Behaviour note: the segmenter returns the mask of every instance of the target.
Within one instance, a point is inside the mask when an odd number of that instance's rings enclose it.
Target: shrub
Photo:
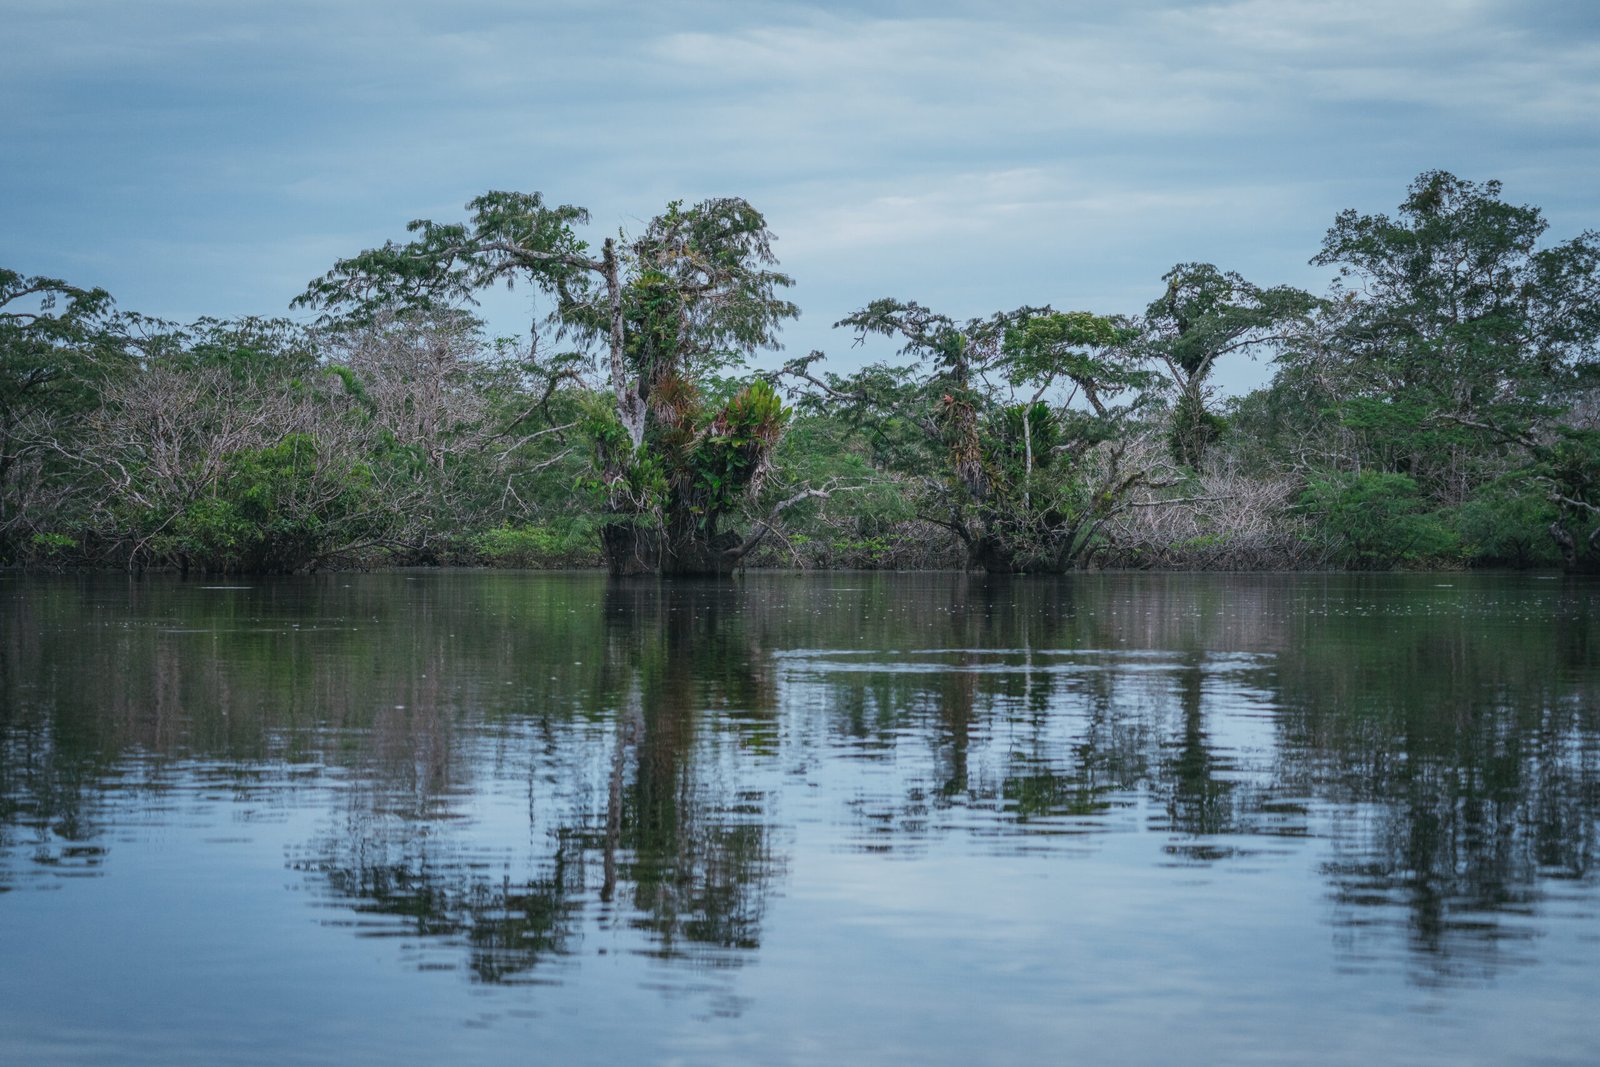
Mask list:
[[[596,534],[589,524],[574,523],[562,530],[550,525],[524,526],[505,525],[483,532],[472,539],[472,547],[478,561],[489,566],[513,568],[549,568],[569,566],[597,566],[601,562]]]
[[[1301,497],[1301,504],[1312,519],[1317,536],[1323,539],[1337,560],[1358,569],[1387,569],[1402,563],[1415,563],[1445,556],[1460,547],[1455,535],[1434,515],[1427,512],[1412,477],[1395,473],[1366,471],[1359,474],[1334,474],[1310,482]]]

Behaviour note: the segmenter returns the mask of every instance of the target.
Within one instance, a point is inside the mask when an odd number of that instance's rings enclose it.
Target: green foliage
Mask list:
[[[1545,496],[1519,479],[1503,481],[1484,488],[1470,500],[1453,511],[1450,520],[1462,543],[1468,562],[1475,565],[1523,568],[1558,565],[1560,557],[1549,535],[1550,525],[1557,520],[1557,510]]]
[[[987,430],[994,462],[1014,482],[1029,475],[1028,464],[1031,456],[1032,470],[1043,473],[1050,469],[1058,449],[1062,447],[1065,435],[1062,422],[1048,404],[1040,401],[1030,404],[1011,405],[998,409],[989,416]]]
[[[350,368],[336,364],[328,366],[327,373],[340,381],[346,394],[369,413],[375,410],[375,404],[359,377]]]
[[[1252,354],[1285,346],[1301,331],[1321,302],[1307,293],[1285,286],[1262,289],[1233,272],[1223,272],[1208,263],[1179,263],[1161,279],[1168,285],[1163,296],[1148,306],[1132,344],[1145,363],[1165,369],[1174,398],[1168,442],[1175,461],[1195,469],[1227,429],[1226,421],[1208,409],[1209,379],[1219,360],[1237,354]]]
[[[914,499],[905,480],[877,462],[872,440],[838,415],[805,414],[803,401],[774,453],[773,464],[791,484],[832,487],[831,500],[807,500],[783,514],[785,534],[781,544],[768,547],[768,561],[822,567],[867,568],[885,566],[939,565],[939,559],[928,543],[926,527],[917,525]]]
[[[810,402],[811,411],[834,405],[845,422],[864,429],[876,458],[905,481],[918,520],[944,527],[964,545],[969,566],[990,570],[1058,570],[1085,560],[1100,523],[1122,506],[1148,472],[1122,469],[1127,443],[1121,439],[1150,379],[1116,347],[1128,334],[1119,322],[1081,312],[1063,313],[1047,308],[1023,308],[961,323],[914,303],[887,299],[874,302],[837,324],[853,328],[860,339],[872,333],[900,337],[903,353],[916,361],[909,367],[870,366],[848,378],[811,373],[817,356],[791,363],[785,372],[817,387],[824,398]]]
[[[73,550],[78,547],[77,541],[71,537],[60,533],[42,533],[36,533],[30,538],[30,542],[36,551],[46,555],[59,555]]]
[[[1561,427],[1553,445],[1536,448],[1532,471],[1539,482],[1546,487],[1557,512],[1549,530],[1568,569],[1592,573],[1600,571],[1600,430]]]
[[[104,290],[79,288],[59,279],[24,274],[0,267],[0,565],[26,554],[27,502],[47,486],[70,480],[70,467],[60,447],[70,439],[71,429],[94,404],[98,385],[122,369],[121,340],[110,297]]]
[[[474,558],[490,566],[520,568],[548,568],[597,565],[600,561],[593,522],[579,519],[560,526],[550,525],[525,526],[503,525],[483,532],[472,537],[471,546]]]
[[[1312,518],[1319,533],[1342,562],[1359,569],[1387,569],[1401,563],[1413,563],[1444,557],[1457,548],[1455,537],[1436,516],[1428,512],[1414,480],[1406,475],[1381,472],[1365,472],[1354,475],[1336,475],[1310,481],[1300,502]]]
[[[338,262],[294,301],[294,306],[334,309],[326,319],[347,325],[371,323],[383,313],[398,310],[425,312],[451,310],[486,286],[523,280],[581,299],[590,259],[587,246],[573,228],[590,220],[586,210],[568,205],[548,207],[540,194],[492,191],[469,202],[467,223],[443,224],[417,219],[406,228],[418,237],[403,244],[392,242]]]
[[[1005,369],[1017,384],[1047,387],[1062,376],[1086,390],[1142,388],[1151,383],[1149,374],[1107,354],[1131,338],[1131,329],[1118,321],[1084,312],[1032,312],[1025,308],[1005,327],[1002,342]]]
[[[708,426],[687,462],[692,474],[692,500],[688,506],[698,514],[720,513],[734,506],[741,497],[759,490],[760,482],[769,466],[772,449],[782,434],[790,414],[771,385],[758,379],[730,400]]]
[[[632,441],[609,398],[601,394],[585,391],[578,397],[576,422],[579,429],[590,440],[597,455],[597,468],[601,471],[632,472],[634,465],[634,450]],[[592,479],[598,487],[604,484],[597,479]]]
[[[688,207],[675,200],[624,251],[633,268],[632,279],[622,292],[627,327],[627,351],[639,378],[648,387],[668,377],[698,379],[733,365],[759,349],[776,345],[780,323],[798,315],[798,307],[778,295],[794,283],[788,276],[768,268],[776,264],[764,216],[741,198],[713,198]],[[574,309],[579,321],[591,323],[597,335],[605,325]]]
[[[1451,477],[1465,460],[1484,456],[1559,409],[1560,396],[1594,368],[1600,336],[1600,306],[1594,301],[1600,260],[1600,235],[1588,233],[1550,249],[1536,247],[1547,225],[1539,209],[1503,202],[1498,182],[1474,183],[1437,170],[1415,180],[1397,218],[1346,211],[1338,216],[1313,264],[1335,266],[1360,289],[1339,289],[1323,375],[1332,379],[1347,421],[1367,432],[1378,429],[1351,408],[1361,401],[1405,406],[1406,420],[1390,427],[1388,446],[1404,454],[1424,490],[1445,501],[1452,497]],[[1452,440],[1410,440],[1407,428],[1431,431],[1452,426]]]
[[[160,550],[175,555],[184,565],[211,572],[291,573],[312,568],[340,549],[348,550],[353,542],[381,535],[386,518],[371,495],[371,477],[363,466],[327,472],[315,437],[292,433],[273,446],[230,454],[214,495],[189,503],[179,512],[159,540]]]
[[[1562,427],[1553,445],[1539,450],[1536,470],[1566,502],[1564,506],[1581,510],[1600,507],[1600,430]]]
[[[1209,263],[1183,263],[1176,266],[1161,278],[1168,285],[1164,294],[1147,308],[1141,339],[1148,357],[1169,360],[1190,378],[1202,380],[1212,371],[1218,359],[1231,354],[1250,352],[1285,342],[1318,306],[1319,301],[1305,292],[1285,286],[1262,289],[1234,272],[1224,272]]]
[[[1172,412],[1171,422],[1167,437],[1170,451],[1176,461],[1191,468],[1198,468],[1211,447],[1225,435],[1229,427],[1228,419],[1207,409],[1202,399],[1194,393],[1186,391],[1180,394]]]
[[[311,283],[295,303],[330,310],[324,321],[348,328],[397,312],[435,314],[473,300],[478,290],[497,283],[530,283],[555,300],[549,322],[604,349],[615,409],[613,421],[587,410],[578,422],[591,436],[596,467],[581,487],[600,493],[616,524],[636,527],[655,525],[668,537],[667,565],[692,569],[724,570],[724,554],[712,551],[719,516],[738,493],[757,488],[782,421],[767,421],[771,437],[728,423],[702,440],[698,381],[777,341],[777,328],[799,310],[779,295],[793,280],[770,268],[776,263],[764,217],[742,198],[713,198],[688,207],[675,200],[632,241],[606,240],[597,257],[574,230],[590,218],[581,207],[547,207],[539,194],[492,192],[469,203],[466,223],[413,222],[414,240],[360,253]],[[622,552],[634,563],[653,553],[631,536]],[[729,410],[727,417],[765,419],[768,415]]]
[[[248,317],[240,320],[203,319],[185,328],[167,330],[161,344],[162,357],[171,365],[187,369],[216,368],[225,370],[239,382],[271,378],[294,383],[318,372],[319,354],[314,338],[301,326],[288,320]]]
[[[203,320],[183,328],[114,311],[107,293],[0,269],[0,561],[55,566],[81,561],[278,572],[378,560],[546,565],[590,561],[584,538],[598,540],[613,568],[721,574],[760,544],[767,562],[884,567],[954,562],[996,571],[1053,570],[1107,560],[1259,559],[1250,545],[1362,567],[1456,563],[1600,568],[1600,233],[1545,246],[1539,209],[1504,202],[1499,186],[1428,171],[1413,183],[1396,215],[1340,213],[1313,262],[1341,271],[1329,299],[1257,284],[1207,263],[1180,263],[1163,276],[1161,294],[1135,319],[1033,306],[960,321],[908,300],[876,299],[836,323],[857,338],[893,337],[901,358],[841,375],[821,371],[818,352],[753,379],[739,368],[795,315],[763,215],[739,198],[670,203],[636,233],[587,242],[588,212],[532,193],[490,192],[471,201],[461,222],[412,222],[405,239],[340,260],[295,302],[325,312],[316,331],[279,319]],[[469,308],[485,287],[531,285],[544,301],[532,337],[486,344]],[[1210,381],[1219,360],[1269,354],[1278,368],[1269,387],[1219,404]],[[797,385],[792,412],[772,386],[781,378]]]
[[[17,549],[18,561],[26,565],[56,570],[80,564],[82,560],[82,545],[79,539],[58,531],[42,531],[31,534]]]
[[[1346,472],[1318,475],[1324,504],[1336,497],[1326,486],[1381,474],[1410,478],[1414,493],[1379,494],[1364,525],[1395,523],[1389,545],[1363,533],[1345,545],[1358,559],[1402,561],[1429,554],[1438,539],[1417,516],[1429,511],[1459,534],[1466,558],[1475,563],[1523,566],[1549,562],[1555,552],[1569,568],[1584,569],[1594,557],[1589,536],[1597,527],[1579,412],[1591,404],[1600,350],[1600,235],[1590,232],[1553,247],[1539,248],[1546,224],[1538,208],[1505,203],[1498,182],[1475,183],[1436,170],[1418,176],[1396,216],[1345,211],[1337,217],[1313,263],[1339,267],[1341,279],[1313,327],[1282,354],[1279,374],[1270,389],[1235,406],[1249,432],[1241,446],[1258,469],[1294,457],[1294,466]]]

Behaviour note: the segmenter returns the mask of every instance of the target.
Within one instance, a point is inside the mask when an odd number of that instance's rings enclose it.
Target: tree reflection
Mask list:
[[[730,584],[626,582],[607,589],[607,625],[640,642],[635,691],[618,717],[605,845],[607,876],[601,899],[611,900],[621,885],[634,910],[633,924],[650,932],[656,953],[669,957],[684,955],[687,946],[756,949],[766,894],[779,866],[769,842],[759,794],[733,792],[696,745],[730,728],[735,739],[761,736],[775,713],[775,697],[766,657],[759,655],[742,624],[742,595]]]
[[[1563,680],[1593,676],[1592,615],[1574,611],[1558,626],[1566,635],[1555,641],[1549,625],[1486,628],[1460,616],[1408,627],[1343,621],[1307,644],[1306,654],[1285,672],[1284,773],[1316,779],[1339,804],[1332,859],[1326,866],[1338,921],[1354,954],[1382,953],[1384,931],[1398,927],[1428,982],[1489,974],[1535,932],[1518,918],[1535,914],[1558,885],[1594,879],[1600,809],[1600,696],[1593,685]]]
[[[462,843],[453,848],[448,816],[454,785],[447,774],[374,783],[357,816],[316,845],[301,867],[320,876],[331,895],[352,902],[355,913],[401,919],[409,932],[459,943],[468,951],[472,976],[486,982],[519,981],[547,960],[572,953],[590,907],[603,925],[616,923],[645,935],[638,951],[708,966],[735,964],[759,944],[766,895],[781,866],[769,842],[760,793],[739,792],[716,758],[719,745],[758,735],[774,713],[771,680],[742,626],[737,593],[725,586],[663,586],[651,581],[618,581],[597,603],[603,618],[591,703],[581,714],[612,734],[605,762],[584,759],[582,738],[566,736],[553,789],[536,799],[535,839],[550,843],[519,861],[533,875],[494,877],[487,871],[505,859]],[[436,799],[415,819],[385,815],[382,798],[419,784]],[[412,768],[427,766],[421,754],[439,747],[419,732]]]
[[[1600,630],[1590,589],[1575,587],[1530,615],[1523,599],[1488,582],[1482,598],[1443,594],[1444,611],[1431,606],[1433,581],[1388,578],[1376,591],[1365,578],[1264,578],[1232,584],[1137,576],[1124,582],[1018,583],[1000,599],[959,580],[921,601],[915,661],[870,671],[819,661],[809,684],[825,686],[838,731],[860,755],[895,764],[903,788],[897,796],[863,793],[852,801],[868,849],[914,846],[929,833],[958,831],[1024,835],[1063,828],[1096,833],[1113,827],[1102,818],[1149,798],[1161,814],[1150,827],[1174,835],[1166,851],[1188,862],[1214,863],[1252,850],[1252,839],[1328,837],[1332,857],[1323,865],[1341,943],[1358,959],[1390,951],[1396,929],[1421,981],[1482,976],[1526,954],[1515,949],[1538,930],[1527,922],[1570,882],[1594,883],[1600,821]],[[1255,715],[1271,723],[1253,750],[1218,738],[1217,722],[1246,730]],[[926,738],[932,757],[925,761],[904,745],[908,735]],[[1127,648],[1160,650],[1158,658],[1123,657]],[[1081,654],[1083,670],[1061,669]]]
[[[1168,852],[1192,860],[1210,860],[1229,856],[1232,850],[1212,844],[1206,839],[1242,831],[1235,782],[1223,776],[1233,770],[1232,762],[1215,751],[1207,729],[1204,690],[1207,677],[1204,652],[1185,653],[1175,672],[1176,736],[1163,742],[1160,754],[1161,779],[1160,788],[1164,792],[1167,829],[1188,839],[1168,846]]]
[[[7,612],[0,627],[0,893],[13,889],[28,872],[93,874],[105,858],[95,785],[108,766],[91,747],[82,745],[69,728],[48,715],[48,703],[37,691],[30,667],[41,658],[41,621],[29,601],[22,600]]]
[[[1151,833],[1163,862],[1205,865],[1302,837],[1307,865],[1327,884],[1330,917],[1350,961],[1400,957],[1421,982],[1480,977],[1532,954],[1541,919],[1575,888],[1592,894],[1600,845],[1600,619],[1593,587],[1453,576],[1454,589],[1435,592],[1435,578],[1106,576],[1021,580],[977,576],[751,577],[743,582],[610,582],[581,576],[397,576],[276,583],[243,596],[187,583],[86,581],[82,598],[9,596],[0,605],[0,888],[114,867],[107,829],[142,806],[219,796],[262,805],[306,788],[328,823],[291,857],[335,921],[364,936],[403,936],[431,966],[460,966],[482,983],[550,981],[581,951],[618,948],[697,969],[738,965],[758,948],[789,845],[773,797],[810,786],[807,769],[827,764],[850,848],[916,851],[937,834],[972,834],[1000,852],[1057,848],[1072,834]],[[107,625],[82,603],[125,604]]]
[[[558,848],[544,874],[513,883],[508,876],[495,881],[483,876],[480,859],[464,848],[429,848],[413,835],[374,832],[369,826],[350,838],[320,842],[317,858],[295,862],[295,869],[321,877],[332,897],[348,902],[357,919],[348,924],[369,937],[409,933],[465,949],[469,972],[475,980],[493,983],[521,982],[542,962],[570,954],[578,935],[583,886],[581,865],[570,864],[564,851]]]

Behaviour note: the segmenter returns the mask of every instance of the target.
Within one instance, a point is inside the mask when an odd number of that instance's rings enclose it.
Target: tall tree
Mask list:
[[[1174,391],[1170,445],[1176,460],[1196,468],[1226,423],[1209,406],[1210,379],[1220,359],[1237,354],[1255,354],[1291,340],[1319,303],[1311,294],[1286,286],[1260,288],[1234,272],[1224,272],[1209,263],[1181,263],[1162,277],[1167,289],[1144,313],[1138,342],[1144,357],[1164,369]]]
[[[105,368],[100,358],[110,347],[112,298],[102,289],[83,289],[54,278],[25,275],[0,267],[0,564],[11,560],[29,526],[30,504],[48,479],[55,458],[71,453],[65,422],[86,408],[93,402],[91,383]]]
[[[1577,391],[1594,387],[1600,347],[1600,234],[1591,231],[1551,248],[1537,247],[1548,225],[1537,207],[1505,203],[1499,182],[1472,183],[1440,170],[1416,178],[1396,217],[1347,210],[1338,216],[1313,264],[1339,267],[1334,297],[1342,312],[1333,344],[1340,358],[1339,402],[1344,421],[1386,441],[1389,467],[1413,477],[1443,500],[1457,502],[1473,490],[1473,461],[1508,438],[1528,432],[1570,404]]]
[[[1125,330],[1115,322],[1095,315],[1029,307],[963,323],[914,303],[883,298],[835,324],[855,330],[858,342],[873,334],[898,338],[909,366],[872,365],[849,377],[813,372],[819,353],[790,364],[785,371],[814,388],[813,400],[867,429],[879,444],[879,460],[913,483],[919,518],[948,529],[966,549],[968,567],[991,571],[1057,571],[1084,562],[1102,523],[1127,504],[1130,491],[1151,479],[1149,468],[1130,461],[1128,425],[1149,381],[1124,355]]]
[[[587,425],[595,440],[598,479],[608,517],[602,537],[613,571],[721,572],[736,562],[746,545],[719,527],[737,500],[758,491],[784,418],[769,388],[754,383],[714,410],[702,399],[702,378],[776,342],[777,327],[798,310],[779,294],[792,280],[773,269],[772,237],[761,214],[740,198],[718,198],[687,207],[676,201],[632,240],[607,237],[596,255],[578,233],[589,212],[573,206],[548,207],[538,193],[490,192],[470,202],[467,223],[413,222],[408,229],[418,237],[340,261],[296,301],[337,311],[346,321],[367,319],[383,308],[426,308],[472,302],[477,291],[500,282],[532,284],[553,297],[555,326],[602,347],[613,399],[610,412],[594,411]]]
[[[1384,484],[1378,475],[1403,475],[1419,506],[1481,518],[1489,496],[1499,503],[1492,539],[1523,543],[1541,522],[1569,567],[1594,566],[1597,530],[1590,438],[1598,427],[1592,415],[1600,379],[1600,233],[1589,231],[1552,247],[1539,246],[1548,225],[1538,207],[1506,203],[1499,182],[1474,183],[1439,170],[1418,176],[1394,217],[1348,210],[1338,215],[1313,263],[1340,268],[1331,299],[1306,343],[1286,355],[1283,381],[1333,415],[1324,452],[1351,489]]]

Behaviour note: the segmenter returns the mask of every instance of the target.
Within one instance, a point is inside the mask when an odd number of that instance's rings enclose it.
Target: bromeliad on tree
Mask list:
[[[603,494],[603,544],[612,572],[718,573],[738,563],[743,542],[719,529],[734,499],[748,499],[760,487],[770,453],[785,420],[775,395],[751,385],[719,410],[701,400],[701,383],[763,347],[776,347],[778,326],[798,312],[780,293],[792,280],[773,269],[772,236],[761,214],[741,198],[716,198],[690,206],[674,201],[635,238],[607,237],[596,255],[575,229],[590,219],[582,207],[548,207],[539,194],[491,192],[470,202],[467,223],[413,222],[414,239],[341,260],[297,300],[300,304],[336,310],[344,319],[360,321],[385,308],[424,309],[472,301],[477,291],[499,282],[533,284],[553,299],[555,326],[602,348],[614,403],[609,414],[593,410],[586,423],[595,445],[596,477],[589,482]],[[738,463],[713,462],[711,456],[738,457]]]

